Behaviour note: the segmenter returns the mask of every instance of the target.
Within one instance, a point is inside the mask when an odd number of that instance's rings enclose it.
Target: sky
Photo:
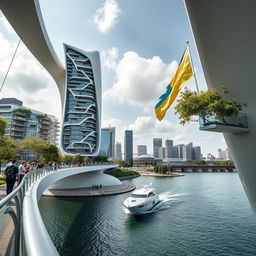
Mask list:
[[[102,82],[102,127],[116,127],[116,141],[123,143],[125,130],[132,129],[134,133],[134,150],[135,154],[137,145],[143,144],[148,146],[148,153],[152,153],[152,138],[174,139],[174,144],[186,144],[190,142],[197,146],[201,146],[203,154],[211,153],[217,156],[217,148],[226,149],[226,144],[222,134],[200,131],[198,122],[182,126],[174,112],[175,101],[168,111],[165,117],[160,123],[155,116],[154,108],[160,96],[164,93],[181,58],[186,46],[186,41],[190,40],[191,54],[200,90],[206,90],[207,88],[203,73],[183,1],[177,0],[93,0],[39,0],[45,25],[52,44],[59,58],[64,66],[64,59],[63,42],[82,49],[93,49],[99,51],[101,58]],[[32,55],[23,43],[21,43],[3,89],[0,94],[0,98],[7,97],[15,97],[23,101],[25,106],[53,115],[62,121],[62,113],[59,93],[56,84],[48,73]],[[19,38],[6,19],[0,11],[0,83],[2,81],[17,45]],[[195,91],[195,82],[193,78],[185,85]]]

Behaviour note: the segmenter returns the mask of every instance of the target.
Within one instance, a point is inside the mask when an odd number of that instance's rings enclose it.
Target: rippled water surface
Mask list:
[[[166,255],[215,255],[256,255],[256,216],[252,212],[237,174],[233,173],[194,173],[187,174],[183,177],[168,178],[150,177],[141,177],[125,182],[135,184],[138,188],[145,184],[153,183],[153,185],[163,198],[168,201],[169,208],[150,214],[137,217],[126,215],[123,211],[121,206],[123,201],[128,197],[129,193],[113,196],[86,198],[55,198],[43,197],[40,201],[40,209],[48,231],[61,255],[127,255],[131,256]]]

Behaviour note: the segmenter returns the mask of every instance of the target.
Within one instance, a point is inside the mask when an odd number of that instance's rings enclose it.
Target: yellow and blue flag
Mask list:
[[[191,60],[188,45],[182,57],[178,67],[170,83],[168,84],[166,92],[159,98],[159,102],[156,104],[155,109],[156,117],[161,121],[164,117],[167,111],[177,96],[183,85],[192,77],[193,73],[192,63]]]

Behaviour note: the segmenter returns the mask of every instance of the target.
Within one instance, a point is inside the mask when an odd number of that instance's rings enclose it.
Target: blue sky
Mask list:
[[[196,145],[200,145],[204,154],[209,152],[217,156],[217,148],[226,148],[223,136],[219,134],[199,131],[197,123],[184,126],[179,125],[178,119],[173,110],[175,103],[169,110],[164,120],[160,122],[155,118],[154,107],[170,80],[184,51],[186,40],[190,41],[192,56],[199,83],[200,89],[205,90],[206,85],[183,2],[179,0],[128,0],[54,0],[40,0],[41,8],[48,33],[55,50],[60,59],[64,64],[63,43],[67,43],[83,49],[95,49],[100,52],[102,68],[102,90],[103,94],[102,111],[102,126],[116,126],[116,140],[123,143],[124,129],[134,129],[134,149],[139,144],[146,144],[148,148],[148,153],[152,153],[152,137],[159,137],[173,139],[175,144],[192,142]],[[0,97],[16,97],[24,101],[24,105],[49,113],[61,118],[60,100],[57,88],[53,80],[28,51],[25,46],[21,45],[3,91]],[[1,49],[0,58],[1,63],[0,72],[0,79],[2,79],[18,40],[17,36],[0,13],[0,45]],[[195,90],[195,84],[193,78],[186,85]]]

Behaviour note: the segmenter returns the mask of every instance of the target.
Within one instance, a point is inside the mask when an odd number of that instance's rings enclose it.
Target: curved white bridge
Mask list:
[[[21,184],[10,194],[0,201],[0,217],[5,215],[10,215],[14,225],[14,231],[11,236],[6,250],[3,255],[25,255],[32,256],[59,255],[46,229],[39,210],[38,203],[44,191],[48,188],[63,188],[73,189],[90,187],[95,184],[101,184],[105,187],[110,186],[119,186],[123,184],[117,179],[109,175],[103,173],[104,170],[110,169],[118,167],[118,165],[112,164],[110,165],[100,165],[71,168],[55,170],[44,170],[44,169],[31,172],[25,176]]]
[[[38,205],[39,200],[43,193],[49,186],[52,188],[77,188],[90,187],[94,184],[101,184],[105,186],[121,185],[122,183],[117,179],[109,175],[103,173],[104,170],[110,169],[118,167],[118,165],[100,165],[98,166],[87,166],[76,168],[63,169],[49,174],[37,180],[25,194],[23,206],[23,223],[25,244],[27,256],[28,255],[46,256],[45,252],[49,255],[59,255],[46,229],[41,216]],[[86,178],[88,174],[88,180]]]

